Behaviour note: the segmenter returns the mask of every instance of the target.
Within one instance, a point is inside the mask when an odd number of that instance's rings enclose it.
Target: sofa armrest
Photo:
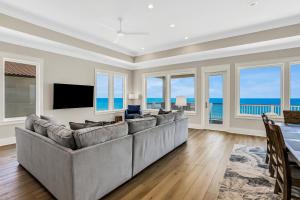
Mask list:
[[[132,177],[132,135],[128,135],[114,140],[77,150],[72,153],[72,159],[74,186],[74,194],[75,200],[91,199],[98,199],[102,197],[120,185],[128,180]]]
[[[61,199],[70,200],[74,199],[72,189],[73,184],[72,175],[72,154],[73,150],[60,146],[50,139],[28,130],[19,128],[16,128],[15,131],[16,136],[17,158],[18,162],[44,185],[57,199]]]

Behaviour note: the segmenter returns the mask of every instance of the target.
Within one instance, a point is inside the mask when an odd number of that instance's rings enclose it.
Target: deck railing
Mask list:
[[[290,108],[290,110],[295,111],[300,111],[300,105],[291,105]]]
[[[243,104],[241,105],[240,106],[240,114],[247,114],[256,115],[260,115],[264,113],[276,113],[278,115],[282,114],[281,113],[281,106],[279,105],[267,105],[247,104]]]

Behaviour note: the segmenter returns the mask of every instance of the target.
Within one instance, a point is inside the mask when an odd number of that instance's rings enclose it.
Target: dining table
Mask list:
[[[296,165],[300,166],[300,124],[288,124],[280,122],[281,123],[275,123],[280,127],[284,138],[285,144],[290,153],[290,154],[293,158],[293,160],[298,164]]]

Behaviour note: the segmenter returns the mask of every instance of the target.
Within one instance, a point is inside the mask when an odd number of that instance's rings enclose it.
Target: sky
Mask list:
[[[108,98],[108,75],[99,73],[98,75],[97,73],[96,88],[96,94],[97,98]],[[123,96],[123,77],[121,76],[116,75],[114,78],[114,97],[117,98],[122,98]]]
[[[210,78],[208,79],[209,83],[209,97],[212,98],[223,98],[223,76],[221,75],[213,75],[208,77]]]
[[[281,74],[281,70],[280,66],[270,66],[268,67],[251,68],[241,69],[240,72],[240,98],[280,98],[281,94],[280,90]]]
[[[240,98],[280,98],[280,66],[268,66],[270,67],[256,68],[248,68],[240,70]],[[175,98],[177,96],[185,96],[188,98],[194,98],[194,78],[190,77],[189,78],[171,79],[171,98]],[[147,94],[149,98],[163,98],[163,81],[161,78],[149,77],[147,80]],[[291,66],[291,98],[300,98],[300,64],[295,64]],[[97,75],[97,98],[108,98],[108,76],[103,76]],[[211,98],[222,98],[222,90],[220,90],[222,79],[218,76],[213,76],[209,79],[211,88],[209,90]],[[114,79],[115,89],[115,97],[122,97],[122,79],[119,77]]]

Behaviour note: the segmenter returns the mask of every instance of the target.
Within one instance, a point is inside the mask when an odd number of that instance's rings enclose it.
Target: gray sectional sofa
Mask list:
[[[179,114],[173,113],[166,115],[161,115],[153,117],[129,120],[127,122],[101,127],[92,127],[75,131],[71,131],[75,140],[71,141],[70,131],[60,127],[53,128],[53,126],[62,126],[56,124],[51,126],[45,122],[41,124],[47,124],[46,132],[52,131],[49,137],[36,132],[33,125],[27,125],[25,129],[21,128],[16,128],[17,159],[20,164],[47,188],[57,199],[64,200],[92,200],[99,199],[130,179],[151,164],[186,141],[188,136],[188,120]],[[68,142],[75,142],[76,145],[81,145],[81,149],[77,147],[73,149],[65,147],[66,137]],[[57,128],[59,134],[54,137],[52,136]],[[29,123],[35,123],[34,119]],[[63,138],[64,143],[61,143]]]

